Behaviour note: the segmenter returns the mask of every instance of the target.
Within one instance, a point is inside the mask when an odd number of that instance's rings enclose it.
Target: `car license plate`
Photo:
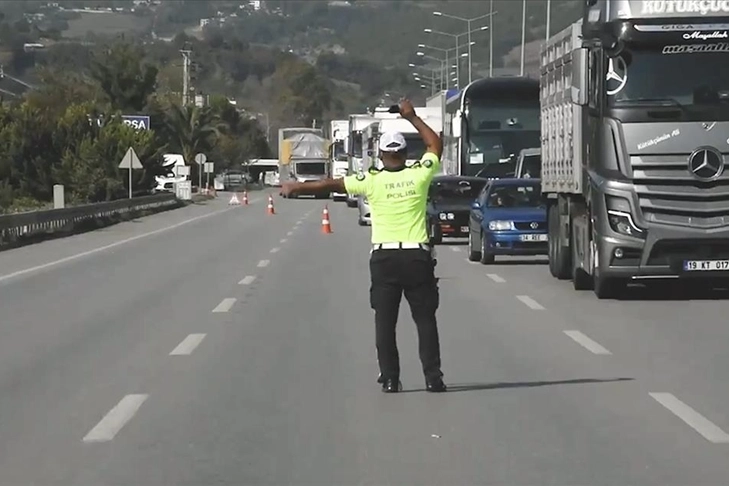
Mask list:
[[[729,271],[729,260],[689,260],[684,262],[683,267],[685,271]]]
[[[467,226],[462,226],[461,228],[461,232],[465,232],[464,233],[469,231],[469,227]]]
[[[545,234],[522,234],[524,235],[520,235],[520,237],[521,241],[536,242],[548,241],[547,240],[547,235]]]

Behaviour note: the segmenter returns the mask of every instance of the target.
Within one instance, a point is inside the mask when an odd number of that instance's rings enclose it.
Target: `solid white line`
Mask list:
[[[282,243],[282,244],[287,242],[288,240],[286,238],[282,238],[281,240],[280,238],[280,243]]]
[[[523,303],[530,308],[534,310],[543,310],[544,308],[543,306],[530,297],[525,295],[520,295],[515,297]]]
[[[103,442],[112,440],[119,431],[136,413],[147,398],[149,394],[131,394],[125,396],[115,407],[111,409],[93,429],[91,429],[83,439],[83,442]]]
[[[249,285],[253,283],[257,276],[249,275],[245,277],[239,282],[239,285]]]
[[[270,253],[274,254],[272,253],[277,253],[280,249],[281,248],[275,247],[271,249],[270,252]]]
[[[595,354],[602,355],[611,355],[612,353],[601,345],[587,336],[581,332],[576,330],[565,330],[564,333],[571,338],[576,342],[581,345],[588,350]]]
[[[268,266],[270,262],[269,260],[260,260],[257,266],[260,268],[262,268]]]
[[[649,395],[683,421],[710,442],[715,443],[729,443],[729,434],[728,434],[706,418],[670,393],[649,393]]]
[[[236,302],[236,298],[224,298],[212,312],[215,313],[224,313],[229,311],[235,303]]]
[[[450,249],[454,252],[460,252],[460,248],[455,246],[450,246]]]
[[[175,224],[121,240],[116,242],[56,260],[0,276],[0,282],[29,273],[45,269],[100,252],[134,241],[174,229],[198,220],[209,217],[228,211],[236,207],[235,206],[210,213],[194,217]]]
[[[200,333],[198,334],[191,334],[186,337],[169,355],[190,355],[198,345],[202,342],[206,335]]]
[[[504,283],[505,281],[506,280],[496,274],[487,274],[487,277],[494,281],[495,282],[500,283]]]

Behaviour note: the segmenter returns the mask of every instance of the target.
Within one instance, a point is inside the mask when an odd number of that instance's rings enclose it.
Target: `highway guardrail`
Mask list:
[[[11,214],[0,215],[0,245],[17,241],[21,238],[50,234],[58,232],[72,231],[81,225],[89,224],[95,221],[108,220],[131,213],[148,210],[156,210],[169,206],[177,206],[181,202],[171,193],[159,194],[77,206],[60,209],[45,210]]]

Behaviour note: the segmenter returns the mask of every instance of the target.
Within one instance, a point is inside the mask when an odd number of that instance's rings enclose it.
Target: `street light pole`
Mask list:
[[[524,76],[525,51],[525,37],[526,15],[526,0],[523,0],[522,15],[522,27],[521,50],[520,75],[520,76]]]
[[[489,22],[490,20],[489,29],[489,77],[493,77],[493,13],[494,15],[493,6],[493,0],[490,0],[490,5]]]
[[[493,22],[493,16],[495,13],[492,8],[488,14],[473,18],[465,18],[444,13],[437,11],[432,13],[436,16],[441,16],[461,21],[467,23],[467,32],[455,35],[457,43],[459,37],[463,35],[468,35],[468,83],[472,83],[472,47],[471,34],[478,30],[492,30]],[[474,21],[482,19],[486,17],[490,17],[490,26],[486,26],[479,29],[472,29],[471,26]],[[459,63],[460,59],[457,51],[456,53],[457,63]],[[490,34],[491,41],[493,38],[492,34]],[[449,36],[454,34],[445,34]]]
[[[546,7],[546,29],[545,40],[549,41],[550,31],[550,27],[551,5],[551,0],[547,0]]]
[[[467,22],[468,38],[467,36],[468,42],[468,83],[470,84],[472,81],[472,60],[471,52],[472,54],[471,48],[472,44],[471,43],[471,21],[470,18]]]

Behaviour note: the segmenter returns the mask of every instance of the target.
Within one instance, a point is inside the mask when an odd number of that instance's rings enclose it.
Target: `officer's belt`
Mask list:
[[[430,246],[426,244],[422,243],[395,242],[394,242],[390,243],[381,243],[373,244],[372,249],[375,250],[385,250],[408,249],[419,249],[427,251],[430,251]]]

